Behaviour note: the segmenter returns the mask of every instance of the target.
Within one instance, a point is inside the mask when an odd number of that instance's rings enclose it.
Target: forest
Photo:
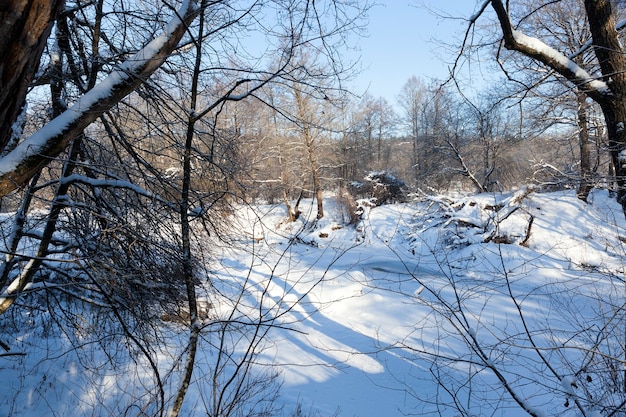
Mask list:
[[[375,411],[345,404],[348,415],[549,415],[626,416],[626,330],[623,292],[626,194],[626,55],[623,46],[626,11],[622,0],[477,1],[473,16],[452,16],[433,8],[433,14],[461,21],[458,43],[450,47],[450,72],[438,79],[408,78],[392,100],[353,91],[351,83],[359,72],[358,45],[366,41],[368,17],[380,5],[364,0],[18,0],[0,7],[0,236],[0,373],[9,383],[0,398],[0,415],[287,416],[341,415],[341,404],[327,404],[292,381],[318,378],[317,366],[340,372],[345,368],[389,375],[373,384],[401,395]],[[472,86],[471,73],[477,62],[495,74],[489,83]],[[344,387],[365,383],[346,370]],[[339,342],[342,331],[360,341],[351,347]],[[378,395],[376,389],[360,388],[346,396]],[[342,321],[352,308],[360,312],[354,323]],[[291,351],[320,356],[309,363]],[[393,374],[404,362],[411,372]],[[413,305],[411,315],[396,307]]]

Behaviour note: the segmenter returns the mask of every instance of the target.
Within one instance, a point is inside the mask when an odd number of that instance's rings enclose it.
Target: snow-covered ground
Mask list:
[[[282,415],[403,416],[408,414],[453,416],[464,415],[606,415],[626,397],[621,390],[624,352],[624,243],[626,224],[621,208],[605,191],[593,192],[588,205],[576,199],[574,192],[540,194],[524,188],[516,192],[455,197],[433,196],[410,203],[367,208],[358,225],[345,225],[346,209],[333,197],[325,201],[326,217],[316,222],[312,201],[296,224],[286,224],[283,206],[242,207],[233,217],[239,244],[220,248],[219,261],[212,265],[206,293],[210,307],[193,384],[185,403],[183,415],[204,415],[209,389],[206,375],[211,375],[216,359],[212,320],[259,316],[267,333],[255,340],[254,373],[277,373],[281,385],[277,404],[284,404]],[[61,340],[24,327],[16,334],[2,334],[1,340],[19,348],[20,356],[0,356],[0,415],[141,415],[138,409],[118,407],[141,393],[142,372],[130,363],[126,374],[99,374],[98,380],[83,375],[85,351],[93,350],[93,364],[98,363],[96,346],[82,346],[82,356],[67,348]],[[244,353],[252,338],[241,337],[232,343],[233,357]],[[164,364],[175,360],[164,351],[159,354]]]

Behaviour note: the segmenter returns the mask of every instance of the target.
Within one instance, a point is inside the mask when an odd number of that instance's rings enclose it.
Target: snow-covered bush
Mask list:
[[[364,178],[364,182],[352,182],[351,187],[353,194],[363,198],[369,198],[373,199],[376,206],[387,204],[402,202],[406,201],[407,187],[404,181],[387,171],[370,171]]]

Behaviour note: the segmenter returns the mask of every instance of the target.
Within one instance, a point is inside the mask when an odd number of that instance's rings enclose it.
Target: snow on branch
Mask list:
[[[495,11],[503,33],[505,47],[510,50],[519,52],[544,64],[570,81],[583,90],[592,98],[597,99],[609,95],[611,92],[607,84],[603,81],[594,78],[589,73],[566,56],[538,39],[527,35],[513,28],[508,13],[501,0],[491,0],[491,5]]]
[[[518,30],[513,30],[512,33],[517,48],[522,48],[534,54],[546,58],[540,60],[572,81],[578,81],[584,88],[597,91],[604,95],[611,93],[605,81],[595,79],[585,70],[563,54],[536,38],[528,36]]]
[[[130,190],[139,195],[152,199],[159,199],[157,196],[143,188],[129,181],[113,179],[96,179],[76,174],[72,174],[72,175],[64,177],[60,180],[60,183],[78,183],[85,184],[91,187],[98,188],[96,187],[122,188]]]
[[[97,85],[78,99],[74,105],[25,140],[0,160],[0,198],[23,185],[37,172],[57,156],[90,124],[136,88],[159,68],[178,44],[184,33],[199,11],[195,0],[184,0],[179,10],[164,29],[163,33],[151,41],[111,73]]]

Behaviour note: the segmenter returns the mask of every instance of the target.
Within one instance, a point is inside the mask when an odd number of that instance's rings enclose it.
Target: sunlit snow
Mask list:
[[[231,313],[237,288],[247,288],[237,307],[240,314],[257,315],[260,307],[278,317],[260,347],[254,370],[278,370],[282,384],[279,399],[287,416],[300,404],[305,414],[350,416],[458,415],[443,387],[458,389],[459,399],[472,415],[527,416],[520,404],[540,416],[580,415],[563,403],[586,390],[582,367],[584,350],[564,349],[555,354],[551,348],[579,347],[587,343],[583,329],[595,326],[602,308],[623,302],[624,245],[626,222],[620,206],[604,191],[592,192],[589,205],[578,200],[573,191],[544,194],[525,189],[513,193],[422,197],[416,202],[367,208],[359,225],[346,225],[344,209],[333,196],[325,200],[326,217],[316,222],[312,200],[299,221],[288,225],[284,207],[275,204],[241,208],[233,217],[233,231],[242,245],[225,248],[211,278],[225,298],[212,298],[212,315],[221,316]],[[0,393],[0,415],[24,416],[37,415],[92,415],[94,407],[105,403],[115,410],[115,404],[141,392],[142,374],[129,366],[129,374],[106,375],[99,381],[89,381],[73,353],[58,338],[39,339],[26,327],[21,333],[1,336],[25,355],[0,357],[0,372],[7,383]],[[206,383],[193,384],[184,407],[184,415],[204,415],[201,405]],[[210,373],[215,347],[204,344],[194,373],[198,378]],[[551,375],[524,336],[528,329],[558,374]],[[517,405],[488,368],[500,368],[519,396]],[[484,359],[467,347],[473,339],[484,348]],[[463,316],[450,314],[461,305]],[[472,375],[472,384],[463,386],[466,376]],[[588,416],[599,412],[589,405]]]

